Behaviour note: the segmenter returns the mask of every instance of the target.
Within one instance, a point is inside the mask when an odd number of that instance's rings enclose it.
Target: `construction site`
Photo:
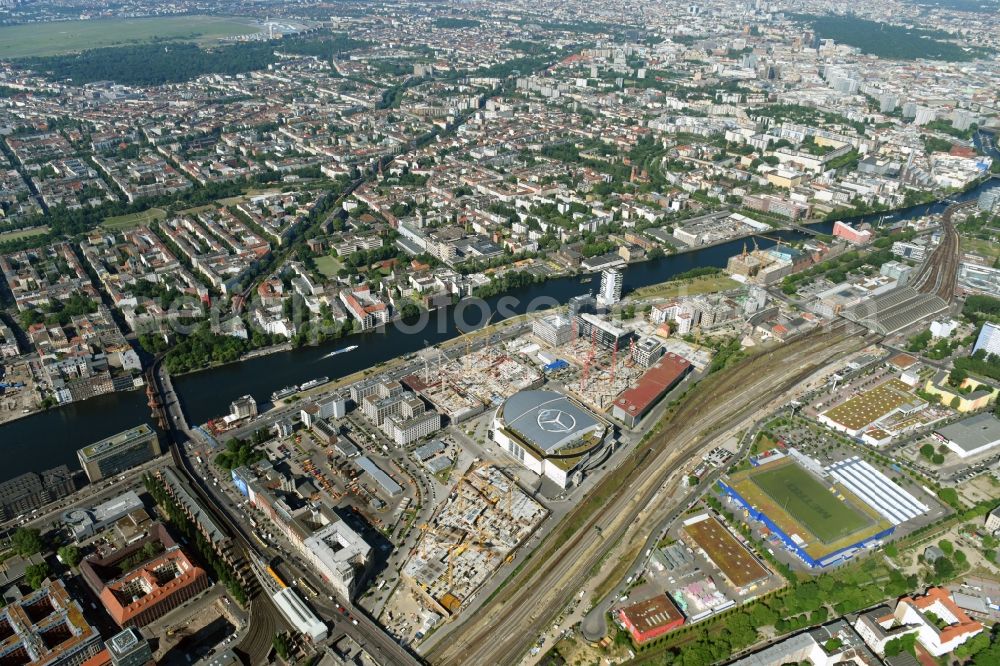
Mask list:
[[[490,463],[475,462],[456,484],[452,492],[428,523],[421,526],[422,535],[401,572],[407,588],[425,609],[444,616],[455,616],[483,584],[503,564],[512,560],[516,549],[539,527],[548,514],[547,509],[519,488],[516,477],[512,478]],[[397,598],[404,589],[398,589],[392,603],[406,602]]]
[[[619,395],[637,382],[647,369],[636,361],[636,341],[633,337],[624,349],[619,349],[619,344],[616,339],[609,348],[599,342],[596,326],[589,337],[574,337],[571,341],[559,349],[560,354],[579,368],[578,380],[565,383],[566,390],[583,404],[598,412],[609,411]]]
[[[540,386],[543,382],[543,376],[540,370],[515,358],[512,345],[516,345],[516,341],[489,345],[473,350],[470,337],[459,359],[449,359],[439,350],[434,356],[430,351],[424,354],[424,371],[403,378],[404,383],[427,400],[440,412],[448,417],[451,423],[460,423],[484,411],[488,407],[497,405],[516,392]]]

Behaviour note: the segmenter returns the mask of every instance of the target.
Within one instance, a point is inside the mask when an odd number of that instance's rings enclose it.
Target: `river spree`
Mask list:
[[[200,423],[227,412],[230,401],[248,393],[264,404],[274,390],[322,376],[337,378],[457,336],[456,313],[461,328],[483,324],[479,308],[469,305],[432,313],[426,326],[416,331],[389,325],[384,331],[356,335],[321,346],[275,353],[173,379],[190,423]],[[5,459],[0,479],[7,479],[27,471],[39,471],[64,463],[77,469],[76,449],[142,422],[152,423],[143,391],[108,395],[38,414],[0,426],[0,445]],[[690,269],[709,266],[724,267],[728,257],[742,250],[744,241],[738,240],[628,266],[625,273],[625,291],[662,282]],[[494,322],[526,310],[541,301],[564,303],[575,295],[596,291],[600,277],[596,274],[582,283],[580,277],[558,278],[486,300],[492,314],[500,298],[508,305],[494,316]],[[947,204],[935,203],[883,216],[887,223],[943,211]],[[996,179],[955,198],[961,201],[976,197],[983,189],[1000,186]],[[805,233],[784,231],[768,234],[789,241],[803,240]],[[358,345],[357,350],[325,358],[331,351],[347,345]],[[832,223],[818,223],[810,227],[829,234]],[[883,215],[875,214],[851,222],[867,221],[875,224]],[[775,244],[773,240],[757,239],[762,249]]]

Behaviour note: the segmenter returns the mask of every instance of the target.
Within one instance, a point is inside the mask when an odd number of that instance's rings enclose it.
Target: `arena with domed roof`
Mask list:
[[[611,424],[563,394],[549,390],[526,390],[512,395],[496,411],[491,435],[494,441],[529,470],[550,479],[562,488],[570,487],[589,463],[603,450],[613,434]]]

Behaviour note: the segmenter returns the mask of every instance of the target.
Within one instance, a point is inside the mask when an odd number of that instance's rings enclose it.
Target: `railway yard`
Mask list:
[[[872,339],[859,334],[855,325],[843,321],[823,330],[817,330],[784,346],[780,356],[770,351],[760,351],[731,370],[708,378],[666,419],[664,425],[596,486],[587,499],[576,506],[540,547],[519,575],[466,619],[446,632],[435,633],[436,642],[426,656],[434,663],[516,663],[533,640],[532,626],[545,626],[569,600],[575,590],[583,589],[588,573],[607,556],[627,563],[639,554],[653,528],[671,511],[664,499],[655,500],[697,454],[721,437],[770,407],[793,398],[803,382],[834,359],[867,346]],[[506,627],[502,634],[493,633],[496,626]]]

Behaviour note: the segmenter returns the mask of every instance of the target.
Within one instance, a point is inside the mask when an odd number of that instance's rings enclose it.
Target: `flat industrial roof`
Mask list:
[[[937,433],[965,451],[973,451],[997,443],[1000,439],[1000,421],[990,413],[984,412],[940,428]]]
[[[648,599],[641,601],[620,609],[620,611],[632,624],[639,632],[647,632],[683,619],[683,616],[666,594],[660,594]]]
[[[370,476],[380,486],[391,496],[395,496],[402,492],[402,488],[387,474],[375,463],[366,456],[359,456],[354,460],[355,464]]]

